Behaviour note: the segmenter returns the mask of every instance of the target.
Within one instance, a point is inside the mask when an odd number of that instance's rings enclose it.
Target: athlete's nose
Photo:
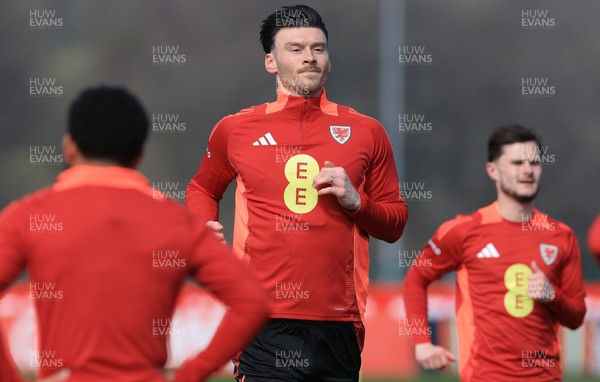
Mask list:
[[[528,174],[532,173],[533,169],[532,163],[530,161],[526,160],[523,162],[523,166],[522,169],[524,173]]]
[[[310,48],[306,49],[306,50],[304,62],[308,63],[312,63],[316,62],[316,59],[311,49]]]

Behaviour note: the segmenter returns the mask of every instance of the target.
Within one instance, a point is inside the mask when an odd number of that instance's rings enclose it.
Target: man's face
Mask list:
[[[276,34],[272,51],[265,56],[265,66],[268,72],[276,74],[278,87],[284,93],[301,96],[319,96],[324,85],[331,66],[328,53],[326,37],[321,29],[314,27],[302,27],[298,28],[282,28]]]
[[[488,172],[490,176],[498,184],[498,191],[508,196],[521,203],[528,203],[534,200],[539,189],[539,183],[542,171],[540,160],[540,151],[537,145],[533,140],[528,142],[516,143],[502,146],[502,155],[495,161],[488,164]]]

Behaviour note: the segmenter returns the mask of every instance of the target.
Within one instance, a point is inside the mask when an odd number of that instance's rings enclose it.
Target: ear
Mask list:
[[[141,163],[144,157],[144,153],[143,151],[139,153],[131,162],[130,168],[135,169],[137,169]]]
[[[495,162],[486,162],[485,168],[488,175],[494,182],[498,181],[498,174],[497,167]]]
[[[277,71],[277,66],[273,53],[267,53],[265,57],[265,67],[266,71],[272,74],[277,74],[278,70]]]
[[[62,139],[62,148],[64,159],[67,165],[72,166],[76,161],[80,159],[81,154],[77,145],[69,133],[65,133]]]

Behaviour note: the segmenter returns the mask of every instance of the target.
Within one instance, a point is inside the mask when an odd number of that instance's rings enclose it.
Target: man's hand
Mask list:
[[[433,345],[432,343],[421,343],[416,345],[415,346],[415,357],[419,364],[426,370],[435,370],[442,369],[449,365],[452,362],[456,362],[456,357],[449,351],[440,346]]]
[[[212,230],[217,238],[222,241],[225,242],[223,231],[224,227],[217,221],[208,221],[206,224],[207,227]]]
[[[58,372],[47,377],[41,379],[37,379],[37,382],[62,382],[67,381],[70,376],[71,373],[69,369],[63,369]]]
[[[530,264],[533,272],[528,278],[528,287],[527,292],[530,299],[539,301],[544,302],[549,302],[554,300],[555,296],[555,292],[553,287],[544,273],[540,270],[535,261]]]
[[[359,209],[361,204],[360,196],[349,179],[345,170],[341,167],[336,167],[331,161],[325,161],[324,166],[318,174],[314,177],[312,187],[318,190],[318,195],[323,195],[330,194],[335,196],[344,209],[351,211],[355,211]]]

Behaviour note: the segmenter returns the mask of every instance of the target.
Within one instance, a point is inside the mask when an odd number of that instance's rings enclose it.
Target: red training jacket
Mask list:
[[[406,223],[408,211],[400,190],[393,154],[388,136],[379,122],[348,107],[329,102],[324,91],[321,97],[310,98],[279,93],[276,102],[251,107],[219,121],[210,135],[208,147],[197,173],[190,182],[186,192],[187,206],[205,220],[218,220],[219,201],[230,182],[237,180],[233,250],[258,277],[275,305],[271,317],[278,318],[336,321],[361,321],[366,304],[369,262],[368,235],[393,243],[400,238]],[[311,182],[326,160],[344,168],[361,198],[361,207],[355,212],[347,212],[333,195],[318,196]]]
[[[183,366],[175,381],[201,381],[226,362],[251,339],[263,323],[268,313],[267,298],[257,282],[221,242],[195,217],[175,202],[156,196],[144,177],[136,171],[120,167],[100,167],[79,165],[64,171],[53,186],[11,204],[0,214],[0,290],[5,290],[26,266],[30,277],[30,296],[35,302],[40,328],[40,346],[34,358],[40,368],[40,376],[47,376],[63,368],[69,368],[72,372],[69,382],[117,381],[122,382],[164,382],[161,370],[167,359],[166,339],[177,295],[187,276],[192,276],[229,307],[210,345],[199,355]],[[5,351],[0,346],[1,381],[20,381]]]
[[[461,215],[441,225],[420,254],[413,262],[404,282],[403,292],[407,316],[402,332],[411,335],[414,343],[431,342],[431,335],[427,322],[427,285],[453,270],[457,270],[457,301],[456,305],[459,347],[459,373],[461,381],[469,382],[490,381],[552,381],[563,380],[560,359],[560,347],[557,337],[559,324],[574,329],[581,325],[586,311],[584,283],[579,248],[576,237],[569,227],[535,209],[529,221],[521,223],[503,220],[494,203],[469,215]],[[552,302],[534,301],[527,296],[527,277],[532,274],[532,261],[547,276],[555,291]]]

